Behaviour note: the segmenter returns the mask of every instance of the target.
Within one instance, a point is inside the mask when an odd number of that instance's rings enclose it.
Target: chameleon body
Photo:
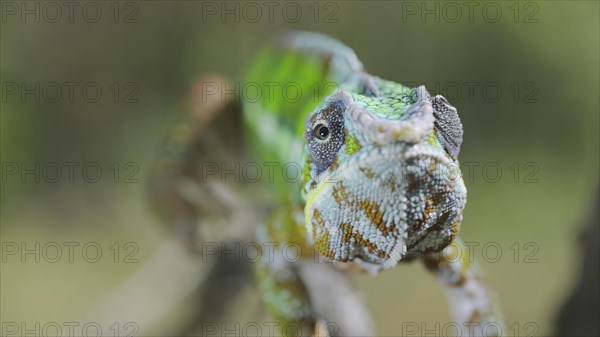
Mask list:
[[[466,189],[460,174],[457,158],[462,140],[463,130],[457,111],[441,96],[431,96],[423,86],[411,88],[368,74],[354,52],[339,41],[317,33],[293,32],[281,36],[259,56],[246,75],[244,88],[254,87],[263,97],[242,93],[243,155],[257,163],[295,164],[302,174],[297,181],[278,174],[265,188],[269,213],[255,233],[259,242],[275,242],[279,250],[290,244],[299,247],[306,262],[312,259],[313,246],[322,258],[334,262],[333,267],[350,265],[373,274],[419,257],[445,288],[457,323],[465,323],[462,335],[492,335],[502,333],[502,318],[493,294],[484,281],[477,266],[471,263],[465,249],[461,251],[463,258],[456,261],[447,258],[463,246],[457,236],[466,200]],[[321,318],[300,264],[277,259],[255,263],[258,285],[270,312],[282,325],[281,333],[285,335],[315,335],[315,326]],[[197,140],[197,130],[178,143],[184,150]],[[343,334],[364,332],[343,330]],[[299,329],[284,329],[292,324]]]

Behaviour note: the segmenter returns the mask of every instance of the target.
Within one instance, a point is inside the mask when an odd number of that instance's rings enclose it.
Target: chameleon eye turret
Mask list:
[[[339,101],[331,101],[318,110],[308,118],[305,124],[305,135],[307,148],[314,166],[315,174],[319,174],[323,172],[334,163],[338,153],[345,141],[344,124],[344,112],[346,109],[345,105]]]

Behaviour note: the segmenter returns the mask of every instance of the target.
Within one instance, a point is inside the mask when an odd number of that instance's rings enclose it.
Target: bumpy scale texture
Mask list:
[[[408,89],[400,85],[374,78],[375,90],[380,96],[367,96],[355,93],[349,94],[343,91],[332,96],[308,118],[305,127],[309,168],[306,188],[309,189],[305,211],[307,226],[316,246],[322,254],[334,261],[353,261],[366,269],[374,271],[395,266],[405,255],[420,252],[437,252],[447,246],[457,234],[466,198],[466,191],[460,175],[453,175],[456,163],[440,144],[434,131],[432,99],[424,89]],[[332,135],[325,141],[315,136],[315,125],[329,125]],[[342,145],[339,139],[344,136]]]

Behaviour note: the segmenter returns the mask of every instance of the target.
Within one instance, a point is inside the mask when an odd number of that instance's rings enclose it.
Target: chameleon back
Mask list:
[[[317,33],[303,32],[291,32],[281,36],[276,43],[265,49],[257,58],[245,78],[245,89],[242,93],[245,138],[250,159],[263,168],[263,179],[268,181],[273,197],[277,200],[289,200],[290,195],[296,202],[301,200],[299,187],[303,169],[304,124],[307,117],[325,97],[331,94],[341,86],[354,82],[357,74],[362,72],[362,65],[352,50],[337,40]]]

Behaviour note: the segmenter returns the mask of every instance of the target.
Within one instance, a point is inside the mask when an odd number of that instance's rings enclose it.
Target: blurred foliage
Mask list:
[[[360,1],[338,2],[337,23],[315,23],[304,3],[305,15],[296,23],[287,23],[278,16],[273,24],[263,18],[258,23],[225,21],[213,16],[203,21],[202,1],[140,1],[135,23],[114,23],[109,17],[93,24],[77,20],[73,23],[22,22],[11,18],[1,23],[1,82],[99,82],[109,95],[111,83],[136,82],[138,103],[115,103],[109,98],[97,102],[21,102],[12,95],[1,103],[1,162],[99,162],[107,175],[113,162],[138,164],[137,184],[116,184],[105,178],[96,184],[81,182],[38,183],[10,178],[2,184],[1,241],[66,241],[139,242],[139,257],[141,263],[168,234],[158,225],[145,204],[143,183],[156,148],[172,122],[178,118],[189,83],[202,73],[219,73],[238,79],[267,38],[285,29],[306,29],[330,34],[353,47],[371,74],[400,82],[425,84],[434,94],[438,85],[449,97],[454,83],[460,85],[461,97],[453,101],[459,111],[466,131],[460,161],[481,163],[468,183],[469,199],[461,232],[465,241],[498,242],[505,251],[499,263],[481,263],[499,292],[508,324],[534,322],[539,326],[538,335],[548,335],[555,311],[575,279],[578,225],[590,210],[599,170],[599,3],[595,1],[536,1],[538,22],[523,24],[523,11],[515,23],[509,2],[497,2],[504,12],[498,23],[488,23],[476,12],[473,24],[464,16],[456,23],[410,16],[405,19],[406,1]],[[22,264],[2,263],[0,309],[3,321],[65,320],[88,307],[140,265],[103,264]],[[395,335],[399,321],[432,322],[449,320],[440,290],[419,266],[402,266],[377,278],[361,277],[357,285],[367,298],[380,334]],[[514,263],[510,245],[535,242],[537,264]],[[497,163],[503,170],[498,183],[484,179],[481,168],[485,163]],[[498,83],[503,94],[496,103],[485,99],[481,88],[487,83]],[[529,161],[538,168],[533,183],[524,183]],[[465,82],[479,82],[470,100]],[[517,183],[510,168],[516,161],[520,166]],[[520,85],[518,102],[514,101],[513,83]],[[534,92],[532,102],[524,102],[524,95]]]

